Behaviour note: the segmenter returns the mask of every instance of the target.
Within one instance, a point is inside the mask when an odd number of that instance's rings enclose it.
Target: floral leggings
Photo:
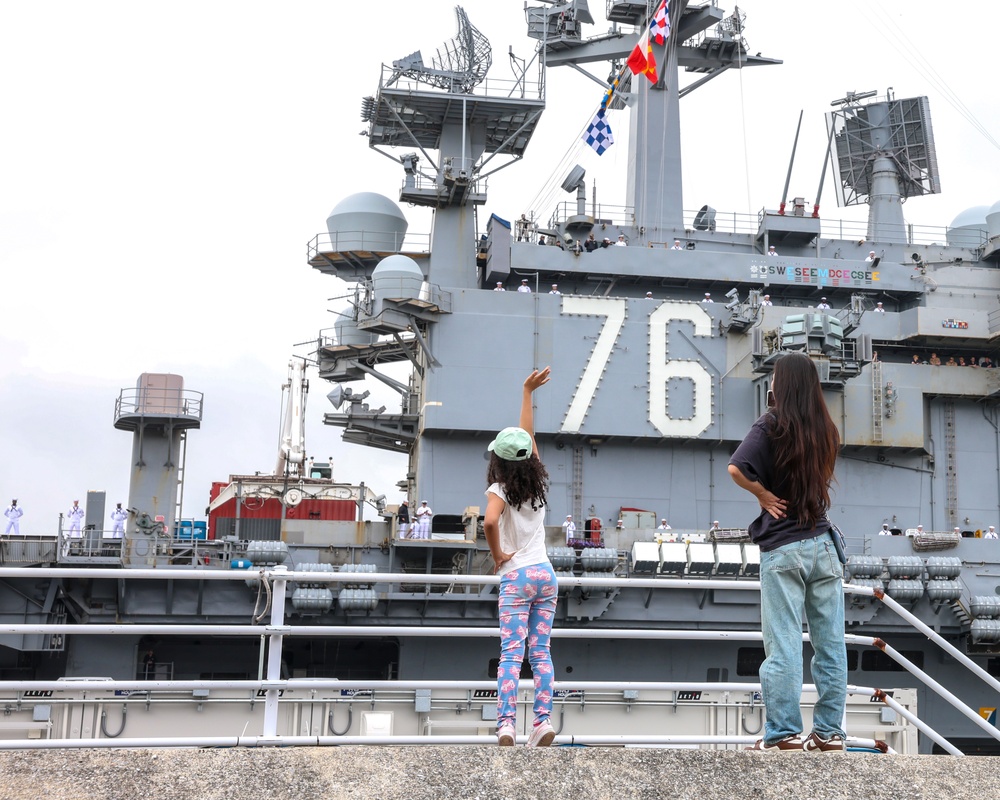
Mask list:
[[[498,688],[497,723],[498,729],[506,724],[516,726],[518,682],[526,644],[530,663],[534,678],[534,724],[548,721],[551,714],[553,670],[550,652],[551,629],[557,603],[557,583],[551,565],[546,562],[502,574],[498,601],[501,639],[501,655],[497,672]]]

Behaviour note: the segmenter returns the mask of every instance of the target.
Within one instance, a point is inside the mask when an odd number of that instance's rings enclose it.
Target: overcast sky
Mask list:
[[[0,260],[6,278],[0,310],[0,500],[21,499],[24,532],[54,533],[58,514],[91,489],[106,489],[110,503],[127,501],[131,435],[112,428],[114,399],[144,371],[181,373],[189,389],[205,392],[204,423],[189,439],[185,516],[203,516],[210,483],[233,474],[274,469],[281,390],[288,358],[333,321],[345,284],[311,270],[305,259],[307,241],[325,228],[326,215],[344,196],[367,189],[396,198],[403,171],[367,147],[359,114],[361,97],[377,90],[380,64],[422,48],[426,58],[455,32],[454,3],[239,2],[208,0],[153,3],[52,1],[0,4],[0,104]],[[978,0],[951,14],[930,0],[776,2],[746,0],[746,37],[750,52],[785,60],[783,65],[724,74],[682,101],[685,207],[750,213],[778,205],[799,110],[806,110],[790,194],[814,201],[826,140],[823,115],[847,90],[930,96],[943,194],[906,203],[907,222],[945,226],[965,207],[1000,201],[1000,151],[968,122],[970,116],[1000,139],[994,49],[982,44],[1000,22],[1000,3]],[[623,204],[627,161],[626,112],[611,117],[619,142],[603,157],[577,151],[576,136],[596,108],[602,90],[577,72],[562,68],[549,75],[549,106],[523,163],[492,177],[483,222],[492,211],[508,219],[530,210],[548,217],[553,202],[571,198],[540,191],[565,156],[585,167],[603,202]],[[318,460],[332,455],[338,480],[367,483],[394,501],[406,460],[340,442],[340,430],[320,425],[330,387],[312,381],[307,448]],[[533,43],[524,35],[523,0],[466,0],[470,20],[493,42],[495,78],[510,78],[508,50],[530,59]],[[821,209],[824,217],[864,219],[864,209],[837,209],[829,177]],[[591,36],[606,30],[603,0],[592,0]],[[427,218],[406,208],[412,231],[427,232]]]

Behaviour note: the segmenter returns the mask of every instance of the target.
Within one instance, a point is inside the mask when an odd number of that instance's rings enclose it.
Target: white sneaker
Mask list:
[[[554,729],[549,722],[543,722],[542,724],[534,726],[526,744],[527,747],[546,747],[550,746],[556,734]]]
[[[514,746],[516,737],[514,725],[504,724],[497,730],[498,744],[500,746],[505,747]]]

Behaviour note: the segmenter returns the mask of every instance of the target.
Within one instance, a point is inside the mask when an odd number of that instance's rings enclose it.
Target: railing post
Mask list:
[[[277,720],[279,691],[273,685],[281,680],[282,647],[283,635],[280,630],[284,625],[284,613],[286,580],[279,574],[287,572],[287,568],[280,565],[271,569],[274,576],[271,598],[271,625],[273,630],[269,637],[267,672],[267,682],[272,685],[266,689],[264,720],[262,735],[267,738],[277,736]]]

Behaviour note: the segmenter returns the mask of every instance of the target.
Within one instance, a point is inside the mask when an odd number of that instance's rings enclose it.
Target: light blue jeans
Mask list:
[[[834,734],[845,735],[842,725],[845,708],[847,675],[844,612],[843,571],[830,535],[825,533],[816,537],[786,545],[761,554],[761,621],[766,658],[759,670],[767,718],[763,739],[769,744],[790,735],[804,733],[800,708],[803,671],[802,612],[804,608],[814,654],[811,664],[812,678],[818,693],[813,719],[813,731],[826,739]]]

